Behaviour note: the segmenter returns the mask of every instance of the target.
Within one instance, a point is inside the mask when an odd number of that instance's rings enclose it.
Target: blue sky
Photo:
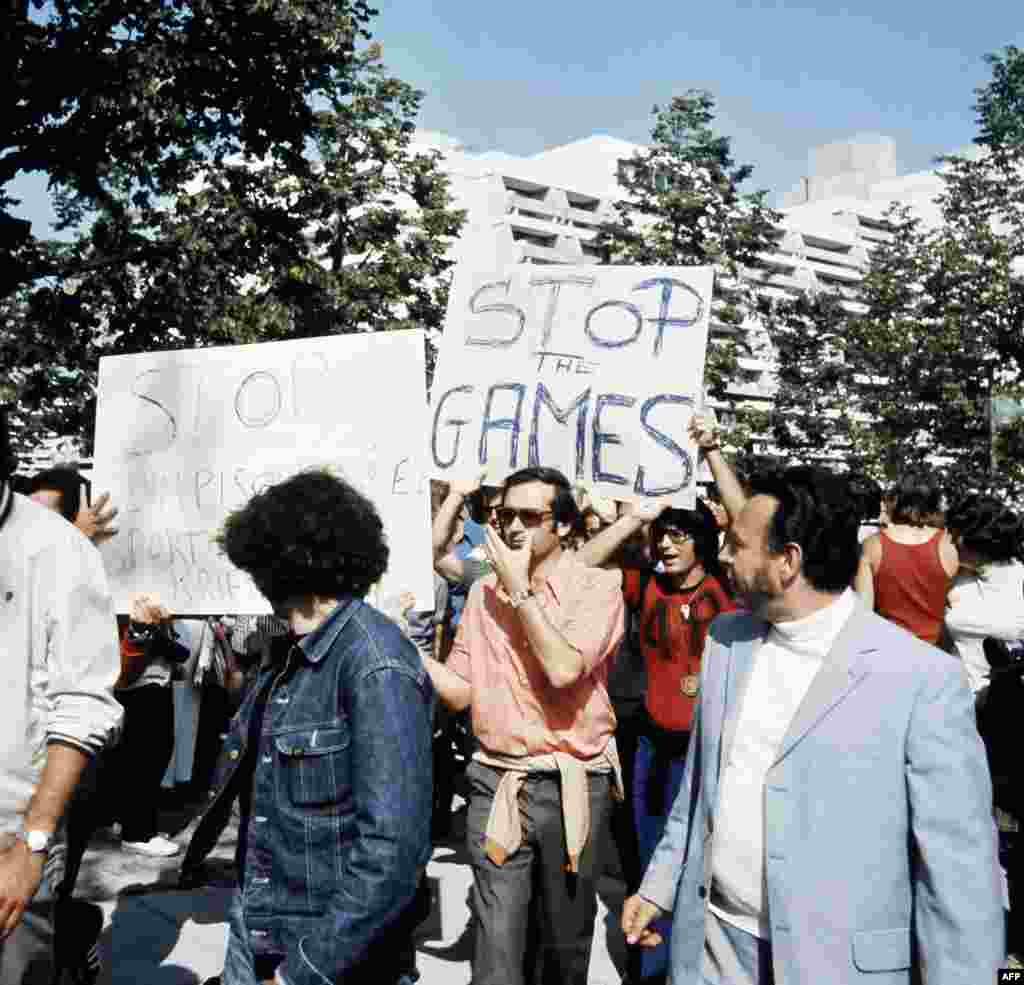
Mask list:
[[[489,0],[378,0],[377,36],[385,46],[385,60],[396,73],[427,92],[420,119],[423,126],[448,132],[476,147],[528,154],[599,131],[641,143],[650,134],[651,106],[691,87],[707,88],[717,96],[721,132],[732,135],[739,160],[755,164],[754,186],[787,189],[806,173],[808,150],[817,145],[861,133],[882,133],[895,139],[902,170],[925,169],[936,154],[968,143],[974,135],[973,89],[990,77],[983,54],[1024,41],[1020,0],[981,0],[968,4],[928,0],[821,0],[814,2],[643,0],[630,4],[586,3],[575,0],[523,0],[502,4]]]
[[[707,88],[717,96],[719,131],[733,137],[737,160],[755,165],[751,186],[778,192],[792,187],[807,171],[807,151],[818,145],[862,133],[880,133],[895,139],[901,171],[925,169],[937,154],[968,144],[974,135],[973,89],[990,78],[982,56],[1012,43],[1024,48],[1024,22],[1020,0],[977,0],[969,4],[927,0],[716,0],[712,2],[645,0],[624,4],[559,0],[375,0],[380,13],[373,28],[390,70],[426,92],[419,122],[425,128],[445,131],[477,149],[529,154],[598,132],[642,143],[649,135],[652,105],[691,87]],[[20,214],[44,222],[47,211],[40,181],[20,182],[25,201]]]

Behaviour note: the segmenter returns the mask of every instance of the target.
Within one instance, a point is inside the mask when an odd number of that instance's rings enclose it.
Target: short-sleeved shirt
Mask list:
[[[477,581],[471,589],[447,666],[470,684],[472,727],[483,749],[493,754],[519,756],[564,752],[586,760],[602,753],[615,728],[615,718],[607,691],[608,661],[622,637],[624,612],[620,572],[586,567],[567,551],[535,597],[553,624],[584,657],[585,672],[575,684],[558,690],[550,684],[539,660],[533,653],[518,611],[511,604],[493,573]]]
[[[707,575],[701,583],[689,591],[679,591],[663,576],[647,576],[643,600],[639,596],[645,573],[637,569],[626,569],[623,574],[623,593],[627,604],[640,613],[640,640],[647,673],[645,706],[650,717],[660,728],[683,732],[691,727],[696,698],[683,693],[683,678],[699,674],[705,641],[711,622],[721,613],[733,611],[736,606],[714,575]]]

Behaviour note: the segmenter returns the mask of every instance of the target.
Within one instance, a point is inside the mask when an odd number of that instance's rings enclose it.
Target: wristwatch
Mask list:
[[[44,854],[48,852],[53,840],[53,833],[36,830],[23,830],[20,835],[27,845],[31,854]]]

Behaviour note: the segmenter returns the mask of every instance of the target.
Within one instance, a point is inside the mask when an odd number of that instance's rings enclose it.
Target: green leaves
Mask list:
[[[1024,478],[1019,426],[993,435],[989,414],[990,397],[1019,388],[1024,362],[1024,286],[1017,266],[1024,251],[1024,142],[1020,122],[1024,101],[1024,54],[1011,47],[990,59],[994,79],[977,93],[982,153],[942,161],[941,223],[927,228],[904,207],[888,212],[889,240],[875,247],[854,299],[859,308],[845,313],[821,297],[803,298],[775,307],[770,331],[778,353],[780,383],[775,413],[790,422],[817,419],[818,428],[776,427],[781,447],[798,455],[813,455],[813,440],[821,441],[837,457],[862,463],[877,479],[890,480],[916,465],[942,471],[952,498],[969,488],[985,487],[1019,496]],[[841,361],[829,363],[826,350],[836,351]]]
[[[0,107],[15,124],[0,137],[0,186],[23,169],[47,172],[61,217],[76,237],[67,244],[0,236],[0,310],[6,319],[0,339],[0,367],[15,372],[28,420],[86,427],[99,355],[412,326],[439,327],[445,312],[449,271],[448,251],[464,217],[451,209],[447,182],[432,154],[418,154],[409,146],[422,94],[387,72],[380,45],[370,41],[371,8],[353,0],[200,0],[186,5],[73,0],[18,23],[19,30],[0,40],[0,66],[13,65],[21,85],[0,91]],[[66,369],[70,376],[36,372],[42,366]]]

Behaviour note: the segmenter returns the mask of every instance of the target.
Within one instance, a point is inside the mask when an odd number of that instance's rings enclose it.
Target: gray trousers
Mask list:
[[[727,922],[708,909],[705,926],[705,940],[701,974],[701,985],[773,985],[773,976],[770,941],[747,933]]]
[[[559,774],[529,774],[518,799],[524,840],[520,848],[499,867],[484,854],[484,834],[501,771],[473,761],[467,769],[470,791],[467,821],[467,841],[475,878],[470,901],[474,920],[473,985],[524,985],[528,946],[528,929],[540,930],[536,945],[543,953],[544,980],[573,985],[586,985],[597,908],[596,881],[603,860],[599,856],[607,837],[612,810],[610,776],[597,774],[589,775],[590,831],[576,874],[565,872],[567,858]],[[531,905],[535,905],[537,918],[531,925]]]
[[[5,985],[51,985],[55,971],[53,955],[53,936],[52,903],[34,901],[24,913],[20,923],[9,937],[0,944],[0,984]]]

